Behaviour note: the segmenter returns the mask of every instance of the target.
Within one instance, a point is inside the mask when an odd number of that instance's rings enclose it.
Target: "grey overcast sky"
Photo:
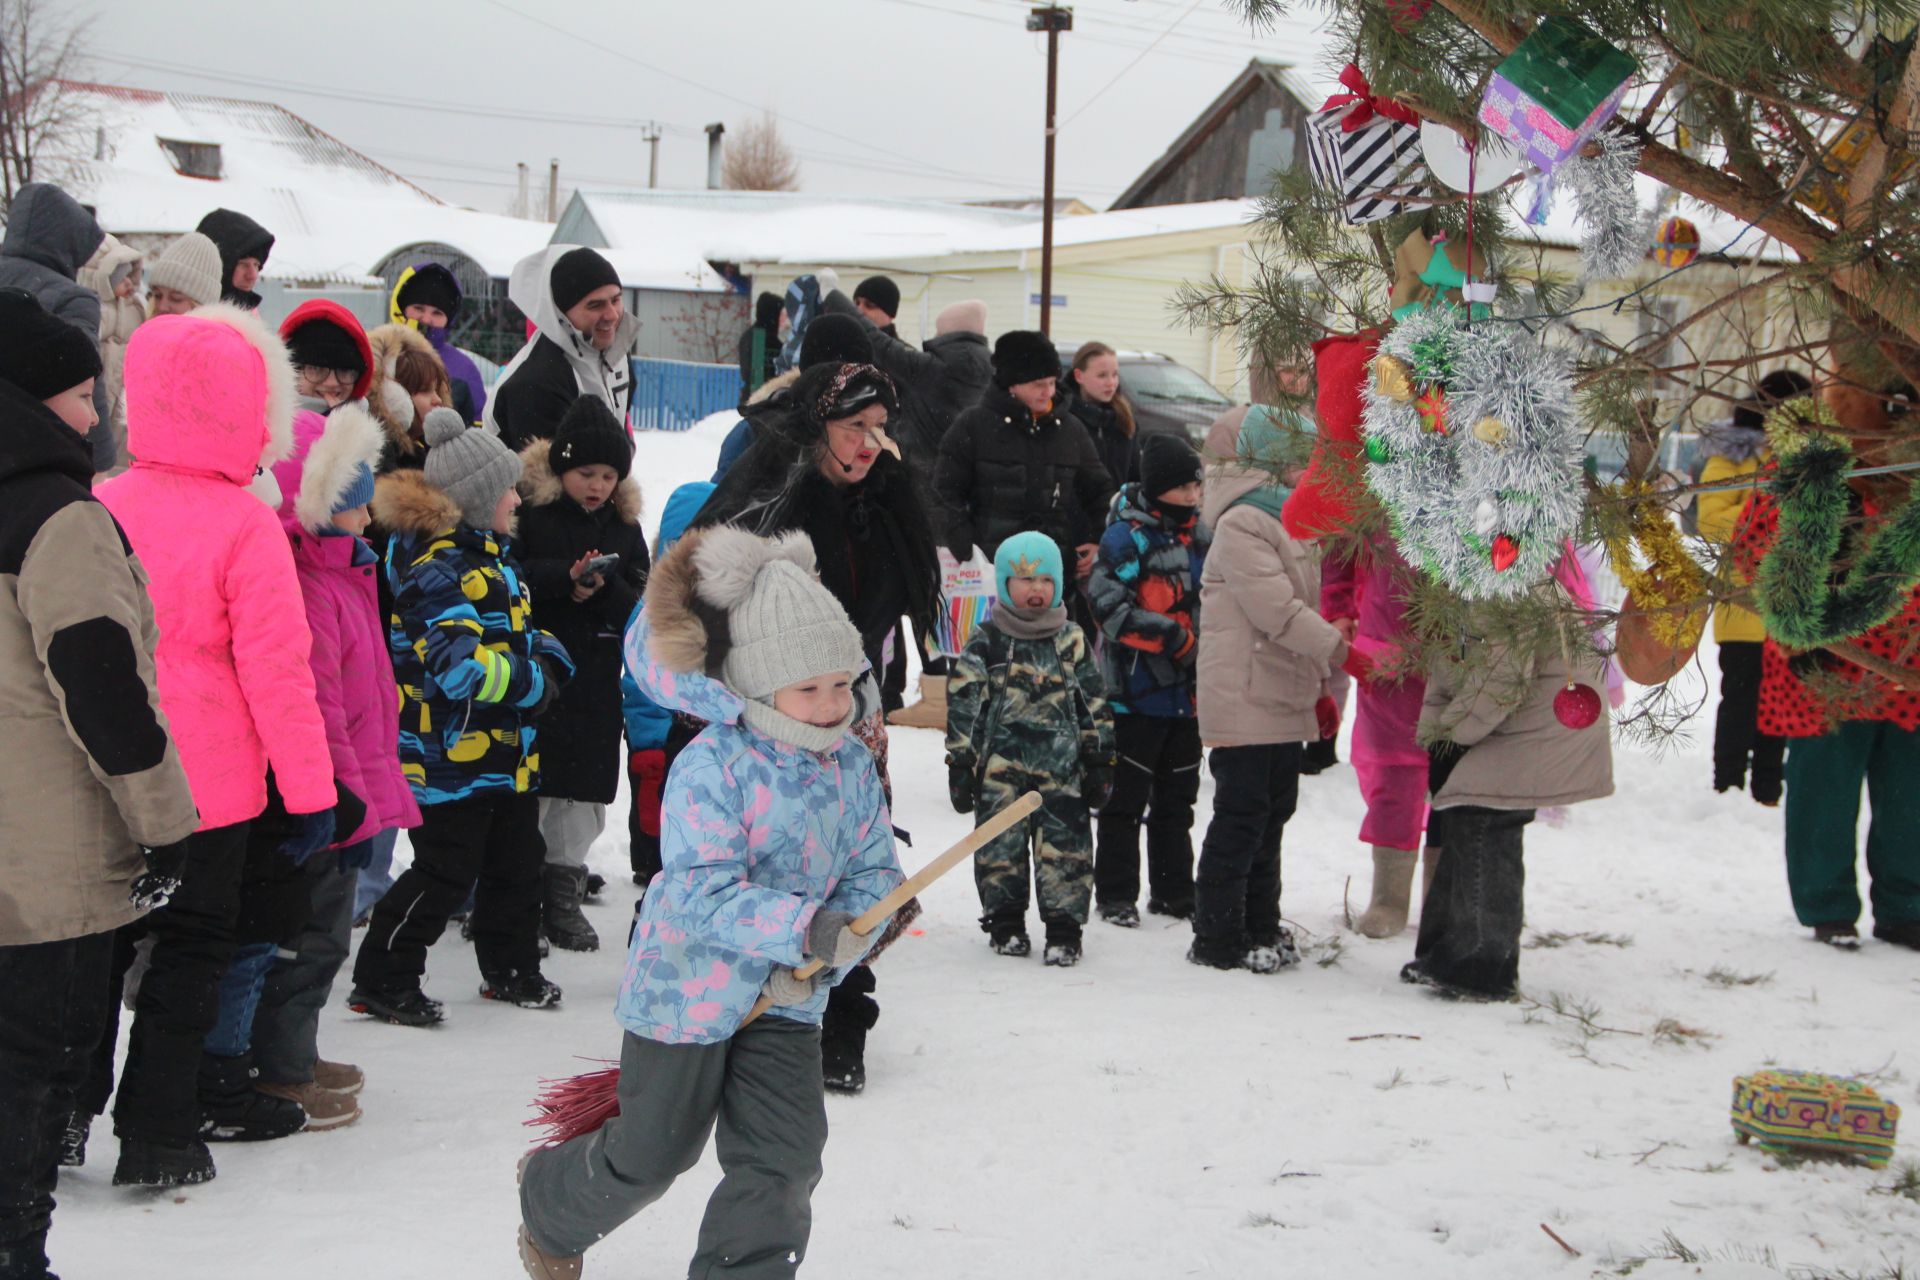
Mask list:
[[[275,100],[452,202],[504,212],[522,160],[543,179],[549,158],[559,159],[563,186],[646,182],[646,122],[662,125],[661,185],[704,185],[706,122],[721,120],[734,129],[765,109],[774,113],[801,160],[803,190],[828,193],[1013,197],[1041,192],[1045,38],[1024,31],[1025,0],[389,0],[84,0],[95,78],[114,84]],[[1292,62],[1332,92],[1318,11],[1296,3],[1297,17],[1256,38],[1218,0],[1080,0],[1061,57],[1059,191],[1104,208],[1254,56]]]

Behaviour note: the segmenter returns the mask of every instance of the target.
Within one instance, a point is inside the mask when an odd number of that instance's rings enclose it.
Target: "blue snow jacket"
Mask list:
[[[672,720],[670,712],[656,705],[642,693],[630,669],[623,667],[620,683],[628,749],[634,751],[664,748]],[[654,560],[662,559],[683,533],[717,486],[711,482],[693,481],[678,486],[667,499],[655,544]],[[632,610],[626,629],[631,632],[644,607],[644,599]]]
[[[755,1003],[772,969],[805,964],[807,930],[822,907],[858,915],[903,883],[878,772],[868,749],[849,734],[831,752],[811,752],[774,740],[740,722],[741,698],[704,674],[672,672],[656,663],[649,652],[650,620],[643,612],[626,637],[626,663],[646,695],[662,707],[687,712],[710,722],[675,761],[662,798],[661,872],[648,889],[634,930],[615,1014],[627,1031],[666,1044],[710,1044],[730,1038]],[[769,1015],[818,1025],[831,987],[845,975],[832,969],[805,1004],[775,1007]]]

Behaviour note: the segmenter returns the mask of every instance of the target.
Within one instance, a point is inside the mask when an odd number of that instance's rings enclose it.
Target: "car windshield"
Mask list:
[[[1228,406],[1233,402],[1199,375],[1176,362],[1157,361],[1125,362],[1122,367],[1122,385],[1127,394],[1143,402],[1157,403],[1198,404]]]

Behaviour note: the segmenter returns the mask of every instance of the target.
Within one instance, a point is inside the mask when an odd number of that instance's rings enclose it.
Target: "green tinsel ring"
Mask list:
[[[1855,638],[1894,617],[1920,577],[1920,504],[1910,496],[1897,514],[1880,529],[1841,580],[1832,567],[1842,545],[1842,524],[1848,508],[1847,474],[1854,459],[1850,447],[1832,437],[1814,434],[1795,454],[1782,458],[1769,488],[1779,507],[1779,529],[1772,548],[1761,563],[1755,586],[1757,603],[1770,634],[1797,649],[1815,649]]]

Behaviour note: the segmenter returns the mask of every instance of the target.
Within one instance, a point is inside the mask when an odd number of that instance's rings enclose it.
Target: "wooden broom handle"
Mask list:
[[[855,934],[865,936],[884,926],[891,916],[922,891],[960,863],[971,859],[974,853],[1026,818],[1042,805],[1040,792],[1030,790],[924,866],[874,906],[854,919],[848,926]],[[763,994],[739,1025],[744,1028],[772,1007],[772,997]],[[797,978],[811,977],[825,966],[816,958],[793,970]]]

